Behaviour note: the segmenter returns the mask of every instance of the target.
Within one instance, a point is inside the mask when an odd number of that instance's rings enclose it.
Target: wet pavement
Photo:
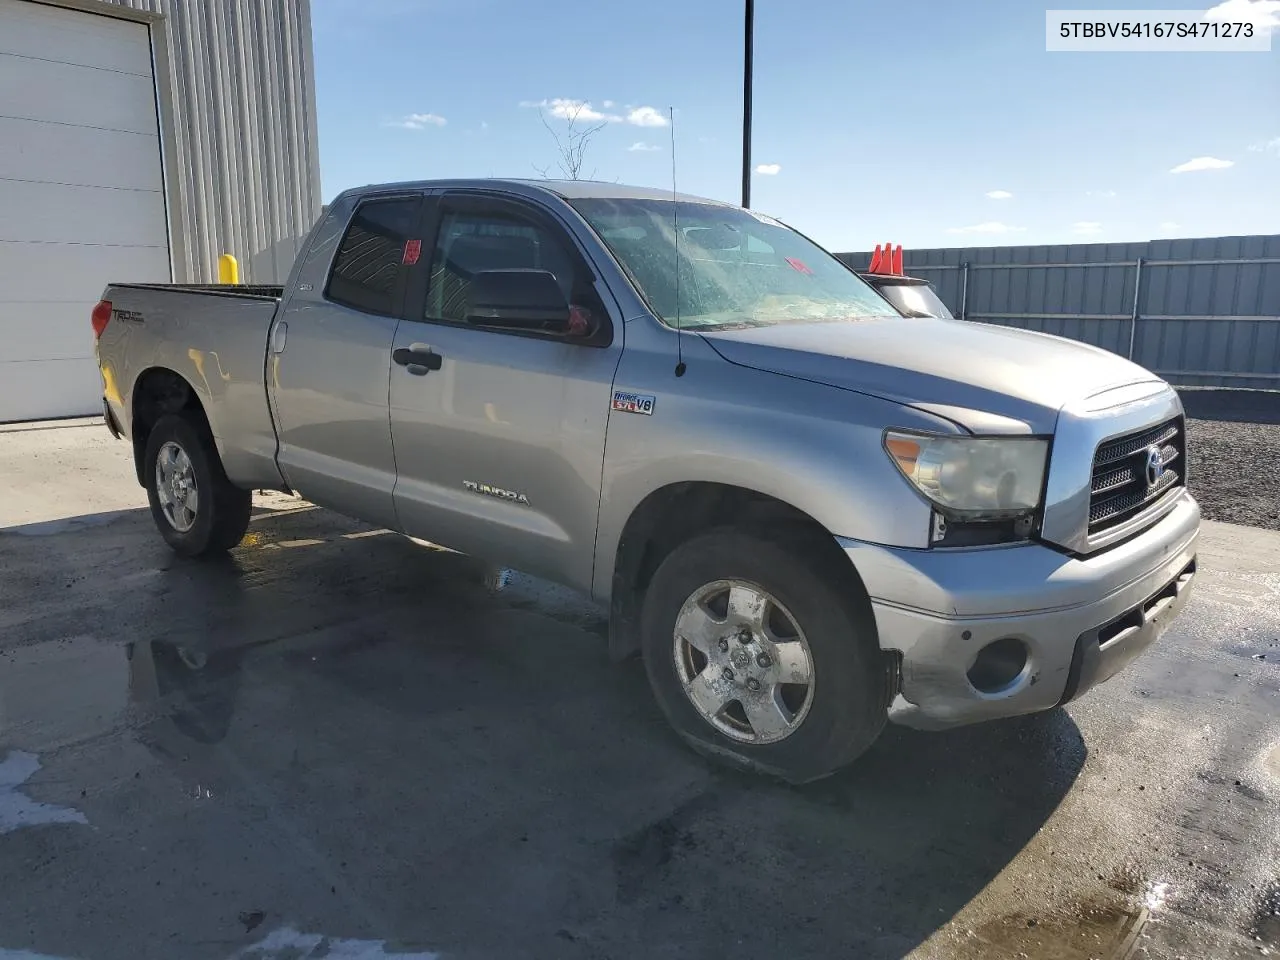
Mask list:
[[[478,562],[369,528],[282,496],[259,496],[249,539],[226,563],[192,563],[173,557],[154,532],[123,444],[99,443],[100,426],[0,434],[0,960],[154,958],[818,957],[1228,959],[1280,954],[1280,533],[1207,524],[1197,587],[1186,613],[1149,655],[1066,710],[936,735],[891,728],[856,767],[800,790],[715,770],[680,745],[651,702],[640,663],[609,664],[601,614],[575,595],[516,574],[500,579]]]

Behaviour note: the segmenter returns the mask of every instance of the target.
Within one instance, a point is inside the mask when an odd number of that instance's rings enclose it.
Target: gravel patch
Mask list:
[[[1280,393],[1255,391],[1186,391],[1182,395],[1188,417],[1187,426],[1190,467],[1190,488],[1200,503],[1204,518],[1280,530],[1280,474],[1272,468],[1280,459]]]

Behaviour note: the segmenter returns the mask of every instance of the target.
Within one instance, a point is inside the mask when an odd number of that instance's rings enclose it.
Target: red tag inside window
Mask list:
[[[422,243],[420,239],[408,239],[405,244],[402,260],[403,265],[413,265],[417,263],[420,257]]]
[[[801,273],[807,275],[812,275],[813,271],[802,261],[796,258],[786,257],[785,260],[792,268]]]

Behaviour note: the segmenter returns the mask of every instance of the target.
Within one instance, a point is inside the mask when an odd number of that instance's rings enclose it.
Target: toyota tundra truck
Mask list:
[[[657,702],[675,730],[694,747],[722,761],[801,783],[832,773],[868,749],[888,720],[930,730],[1057,708],[1115,674],[1159,638],[1187,601],[1195,570],[1200,510],[1187,488],[1184,414],[1177,392],[1150,372],[1106,350],[1034,332],[899,312],[833,255],[770,216],[694,197],[590,182],[432,181],[360,188],[340,194],[315,225],[284,288],[111,284],[92,314],[109,430],[128,440],[160,534],[178,554],[196,557],[236,548],[250,520],[250,490],[279,489],[364,521],[578,589],[608,609],[612,655],[641,654]]]

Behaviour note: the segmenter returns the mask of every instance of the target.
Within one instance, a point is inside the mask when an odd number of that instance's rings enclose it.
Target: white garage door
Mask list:
[[[158,129],[148,27],[137,23],[20,0],[0,0],[0,422],[87,414],[101,411],[101,384],[94,360],[90,312],[108,281],[169,281],[170,272]]]

